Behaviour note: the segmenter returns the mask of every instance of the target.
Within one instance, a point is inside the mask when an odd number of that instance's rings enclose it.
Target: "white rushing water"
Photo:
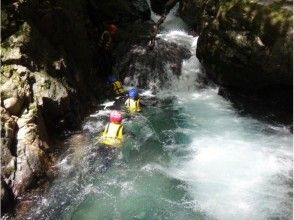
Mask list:
[[[32,210],[28,219],[68,219],[72,220],[89,219],[178,219],[182,220],[199,219],[218,219],[223,220],[248,219],[252,220],[269,219],[292,219],[293,169],[293,136],[286,128],[265,123],[256,119],[239,115],[230,102],[218,95],[218,88],[207,86],[203,88],[198,80],[202,73],[200,63],[196,57],[197,37],[190,36],[185,32],[187,29],[181,20],[172,13],[168,17],[163,30],[158,37],[166,41],[175,43],[189,49],[192,55],[189,59],[183,61],[181,76],[174,76],[167,63],[164,74],[168,75],[169,82],[155,95],[150,90],[141,92],[142,97],[156,98],[160,101],[158,106],[146,106],[141,114],[134,115],[124,119],[124,125],[133,132],[133,138],[127,137],[121,149],[110,151],[97,145],[97,139],[106,123],[115,100],[104,102],[96,113],[90,115],[85,121],[81,132],[70,136],[65,142],[65,151],[56,165],[60,170],[60,175],[55,179],[49,192],[38,200],[38,204]],[[155,20],[160,18],[152,15]]]
[[[174,158],[173,166],[166,168],[164,172],[187,183],[190,192],[194,199],[194,209],[203,211],[213,218],[220,219],[267,219],[271,218],[292,219],[292,193],[293,169],[292,148],[293,142],[291,133],[282,126],[273,126],[248,117],[242,117],[233,109],[232,104],[217,94],[217,88],[196,89],[197,85],[196,80],[201,73],[199,62],[195,56],[197,41],[197,37],[193,37],[181,31],[176,30],[158,35],[164,40],[188,47],[193,55],[190,59],[183,62],[182,75],[178,78],[172,77],[172,85],[167,92],[176,95],[177,101],[175,108],[180,108],[191,127],[182,129],[192,140],[189,146],[189,156]],[[176,17],[176,26],[180,23]],[[172,15],[168,21],[172,21]]]

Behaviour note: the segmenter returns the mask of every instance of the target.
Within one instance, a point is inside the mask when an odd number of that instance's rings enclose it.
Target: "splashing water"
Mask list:
[[[198,89],[197,79],[201,74],[199,62],[195,56],[197,39],[179,30],[162,33],[159,38],[190,48],[192,55],[189,59],[183,61],[182,74],[178,77],[172,75],[167,65],[165,73],[170,79],[156,96],[161,100],[160,106],[146,106],[142,114],[124,120],[125,126],[134,134],[134,138],[128,137],[121,151],[104,151],[95,146],[95,139],[99,134],[109,112],[106,108],[112,103],[105,103],[105,109],[90,116],[85,120],[81,137],[71,136],[66,143],[68,149],[60,159],[60,175],[53,184],[50,191],[40,199],[30,215],[31,219],[190,219],[293,219],[292,208],[293,183],[292,134],[282,126],[273,126],[248,117],[241,117],[233,108],[231,103],[219,96],[216,88]],[[148,90],[141,95],[151,96]]]

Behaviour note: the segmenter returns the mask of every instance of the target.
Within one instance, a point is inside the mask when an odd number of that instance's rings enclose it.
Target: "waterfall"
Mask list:
[[[146,106],[141,114],[131,116],[124,120],[124,124],[133,132],[133,137],[126,136],[126,140],[122,148],[114,152],[100,149],[95,142],[107,120],[113,100],[102,104],[96,112],[85,119],[81,134],[71,134],[64,143],[68,150],[62,154],[56,167],[60,168],[60,174],[54,181],[48,193],[37,199],[36,205],[32,210],[28,219],[188,219],[292,219],[293,171],[293,161],[292,154],[293,136],[286,128],[265,123],[253,118],[239,115],[230,102],[218,95],[217,87],[203,86],[199,80],[204,74],[196,56],[197,38],[187,34],[185,24],[174,15],[175,11],[167,17],[167,21],[159,37],[156,50],[147,52],[143,46],[136,45],[127,56],[129,69],[132,74],[128,75],[128,83],[147,85],[141,96],[154,96],[160,101],[158,106]],[[157,94],[151,94],[148,86],[157,86]],[[157,18],[153,13],[152,18],[156,20]]]

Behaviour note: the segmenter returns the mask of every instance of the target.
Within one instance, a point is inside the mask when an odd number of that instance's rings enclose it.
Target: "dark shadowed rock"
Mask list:
[[[278,85],[291,87],[292,83],[292,17],[291,13],[282,9],[277,9],[255,3],[248,3],[231,3],[231,5],[223,5],[214,21],[206,28],[201,33],[198,41],[197,56],[204,65],[209,75],[219,83],[225,86],[254,90],[263,89],[269,86]]]
[[[5,1],[1,5],[2,31],[1,54],[1,112],[5,112],[1,117],[1,170],[8,187],[15,197],[22,197],[24,192],[37,186],[42,177],[46,177],[48,165],[51,161],[51,156],[54,146],[49,146],[50,142],[49,138],[53,138],[65,129],[75,129],[79,126],[83,116],[91,111],[103,94],[104,82],[100,77],[106,73],[101,71],[99,64],[102,59],[98,51],[98,40],[107,23],[115,22],[119,28],[117,39],[114,39],[114,44],[121,39],[128,39],[118,35],[128,36],[131,31],[133,36],[137,34],[133,29],[123,30],[130,24],[136,24],[138,28],[141,22],[150,19],[150,10],[146,0],[118,0],[104,1],[100,0],[48,1],[33,0],[29,1]]]
[[[8,186],[6,182],[5,182],[3,177],[1,175],[1,212],[8,212],[12,210],[15,204],[15,202],[13,194],[11,190]]]
[[[176,44],[167,42],[160,39],[156,39],[156,44],[153,50],[148,49],[147,45],[147,41],[136,44],[128,48],[128,45],[124,45],[128,52],[122,56],[121,54],[122,59],[118,63],[118,68],[121,72],[120,74],[122,78],[128,77],[127,78],[126,84],[143,88],[149,88],[154,82],[158,83],[158,86],[163,85],[163,82],[169,81],[169,77],[172,76],[164,73],[171,71],[172,75],[178,76],[181,74],[182,60],[187,59],[191,56],[191,54],[188,48],[182,47]]]
[[[156,13],[156,14],[160,14],[160,15],[164,13],[164,11],[165,5],[168,0],[150,0],[151,6],[152,11]]]
[[[258,104],[268,106],[268,111],[286,111],[288,115],[292,115],[292,88],[293,90],[292,63],[293,43],[292,12],[288,6],[289,3],[285,1],[245,1],[229,1],[207,0],[198,1],[192,0],[184,0],[184,5],[181,16],[200,33],[197,49],[197,56],[205,68],[206,72],[210,78],[223,87],[228,89],[227,93],[237,91],[240,95],[243,90],[242,100],[245,100],[246,95],[250,100],[253,96],[262,101]]]
[[[30,186],[35,183],[34,180],[36,180],[40,177],[46,175],[46,168],[48,165],[50,158],[45,154],[48,149],[48,136],[44,126],[43,118],[36,104],[31,104],[29,107],[20,118],[17,123],[18,123],[19,130],[17,134],[17,169],[15,173],[15,176],[13,185],[13,189],[16,196],[23,192]]]
[[[15,137],[17,130],[16,118],[12,117],[11,116],[4,108],[0,107],[1,111],[1,175],[5,178],[7,179],[12,177],[13,176],[16,169],[15,157],[16,155],[15,141]]]

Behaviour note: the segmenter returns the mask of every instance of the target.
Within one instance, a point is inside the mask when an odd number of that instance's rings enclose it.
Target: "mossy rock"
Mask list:
[[[202,32],[198,40],[197,55],[206,68],[209,75],[215,80],[225,86],[247,89],[261,89],[268,86],[279,85],[292,86],[292,20],[293,18],[292,13],[280,7],[270,5],[265,6],[257,2],[244,0],[242,1],[227,1],[221,3],[214,23],[206,27]]]

